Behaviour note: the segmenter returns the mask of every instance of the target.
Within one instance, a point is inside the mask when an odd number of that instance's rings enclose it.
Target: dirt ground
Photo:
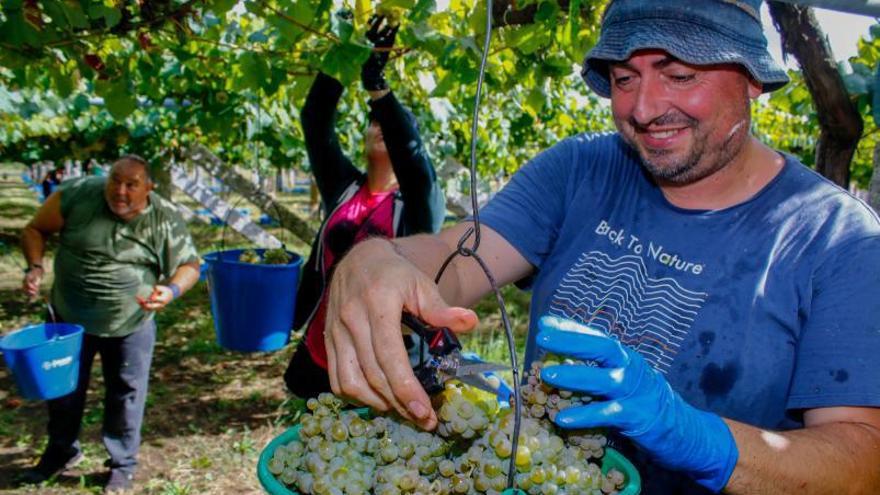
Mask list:
[[[200,494],[264,494],[256,477],[256,462],[263,447],[291,424],[303,405],[289,400],[280,377],[294,345],[273,353],[246,354],[223,350],[216,344],[206,285],[203,281],[157,316],[159,331],[154,357],[135,493],[173,495]],[[0,367],[0,494],[75,494],[100,493],[106,476],[106,453],[100,439],[103,388],[99,360],[94,367],[81,439],[86,460],[65,474],[38,487],[15,487],[16,473],[36,462],[45,444],[46,411],[44,402],[26,401],[19,397],[5,364]],[[0,279],[0,333],[6,333],[26,324],[42,321],[45,305],[28,303],[19,291],[24,263],[17,246],[21,230],[39,206],[36,193],[26,187],[19,176],[23,168],[0,166]],[[193,224],[193,233],[201,252],[208,252],[217,242],[244,243],[243,239],[214,227]],[[51,276],[43,285],[48,290]]]

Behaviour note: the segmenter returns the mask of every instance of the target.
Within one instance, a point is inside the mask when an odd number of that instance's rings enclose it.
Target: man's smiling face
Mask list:
[[[761,94],[761,86],[750,78],[743,68],[735,64],[700,66],[687,64],[660,50],[642,50],[623,62],[611,63],[609,67],[611,86],[611,106],[615,122],[623,138],[637,150],[650,174],[660,181],[677,184],[692,183],[708,176],[721,169],[739,155],[748,138],[750,122],[750,100]]]

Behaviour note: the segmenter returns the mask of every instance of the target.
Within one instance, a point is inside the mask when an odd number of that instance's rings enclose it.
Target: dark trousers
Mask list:
[[[80,433],[91,369],[95,355],[100,353],[105,384],[104,409],[102,435],[104,444],[110,456],[109,467],[133,473],[136,467],[152,356],[156,335],[156,324],[151,320],[142,325],[135,333],[122,337],[101,337],[84,334],[77,389],[70,394],[48,402],[49,418],[48,428],[49,440],[46,453],[50,455],[72,455],[80,450],[78,438]]]

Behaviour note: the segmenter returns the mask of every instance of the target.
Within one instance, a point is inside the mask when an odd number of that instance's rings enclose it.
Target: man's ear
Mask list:
[[[748,77],[748,90],[750,99],[756,99],[763,94],[763,84],[752,77]]]

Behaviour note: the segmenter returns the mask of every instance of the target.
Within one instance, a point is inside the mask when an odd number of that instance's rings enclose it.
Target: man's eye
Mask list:
[[[695,78],[695,74],[672,74],[668,76],[671,81],[678,83],[683,83],[691,81]]]
[[[632,78],[632,76],[615,76],[614,79],[614,83],[619,86],[625,85],[630,82],[631,82]]]

